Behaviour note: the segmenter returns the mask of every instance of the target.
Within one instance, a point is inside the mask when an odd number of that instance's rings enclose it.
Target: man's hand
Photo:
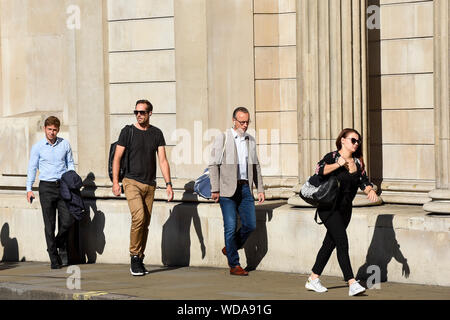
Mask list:
[[[121,194],[121,188],[119,184],[120,183],[114,183],[112,189],[113,194],[116,196],[120,196]]]
[[[258,193],[258,204],[262,204],[265,200],[265,195],[262,191],[261,193]]]
[[[219,192],[214,192],[211,197],[214,201],[215,203],[219,202],[220,194]]]
[[[166,187],[166,191],[168,196],[168,202],[172,201],[174,196],[174,193],[171,185],[169,185]]]
[[[32,204],[31,203],[32,200],[30,199],[32,198],[34,199],[35,197],[33,192],[32,191],[28,191],[30,192],[27,192],[27,199],[28,203]]]

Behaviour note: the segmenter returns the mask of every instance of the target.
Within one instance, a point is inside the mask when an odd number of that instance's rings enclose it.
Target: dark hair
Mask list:
[[[53,116],[49,116],[45,121],[44,123],[44,127],[50,126],[53,125],[57,127],[59,130],[60,126],[60,121],[57,117]]]
[[[361,136],[357,130],[350,128],[344,128],[338,136],[336,140],[336,146],[339,151],[342,147],[341,139],[344,138],[346,138],[349,133],[356,133],[358,136],[358,138],[361,142],[358,146],[357,150],[353,153],[353,157],[355,157],[361,159],[362,159],[363,155],[362,148],[362,140]]]
[[[136,107],[139,104],[146,104],[147,106],[147,112],[152,112],[153,108],[152,104],[147,100],[143,100],[145,99],[141,100],[138,100],[135,105]]]
[[[233,112],[233,118],[236,118],[236,114],[239,112],[243,112],[244,113],[249,114],[249,112],[247,108],[243,107],[237,107]]]

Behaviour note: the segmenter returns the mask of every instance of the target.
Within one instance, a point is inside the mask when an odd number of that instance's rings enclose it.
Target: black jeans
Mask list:
[[[66,245],[67,234],[74,221],[74,219],[68,210],[64,201],[60,195],[60,188],[58,182],[52,182],[40,181],[39,186],[39,196],[42,209],[45,230],[45,235],[47,246],[47,250],[52,264],[59,264],[61,261],[56,248]],[[55,238],[56,218],[56,209],[58,209],[58,233]]]
[[[354,278],[349,256],[349,249],[348,240],[346,232],[346,229],[350,221],[352,207],[344,209],[336,210],[329,215],[324,224],[327,229],[327,232],[321,248],[318,253],[312,272],[320,276],[331,255],[335,247],[337,250],[337,256],[339,264],[344,276],[345,282],[353,278]]]

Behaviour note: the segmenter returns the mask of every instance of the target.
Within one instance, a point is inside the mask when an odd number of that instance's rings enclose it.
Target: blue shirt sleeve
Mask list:
[[[32,185],[34,184],[36,176],[36,172],[38,168],[39,160],[39,152],[37,144],[35,144],[32,148],[30,154],[30,160],[29,160],[27,176],[26,189],[27,192],[32,191]]]

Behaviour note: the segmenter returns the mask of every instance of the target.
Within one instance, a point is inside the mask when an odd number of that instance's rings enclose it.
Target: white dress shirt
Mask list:
[[[245,133],[242,137],[233,129],[232,128],[232,133],[234,137],[234,140],[236,145],[238,156],[239,161],[238,166],[237,179],[240,180],[248,180],[248,175],[247,171],[248,167],[248,152],[247,143],[248,135]]]

